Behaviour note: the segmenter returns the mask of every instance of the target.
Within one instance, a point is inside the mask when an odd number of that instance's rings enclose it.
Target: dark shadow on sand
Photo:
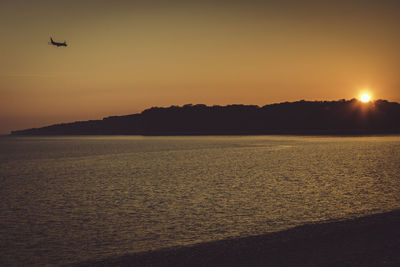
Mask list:
[[[400,266],[400,210],[344,221],[304,225],[280,232],[251,237],[232,239],[198,244],[188,247],[172,248],[140,253],[94,262],[79,263],[73,266]]]

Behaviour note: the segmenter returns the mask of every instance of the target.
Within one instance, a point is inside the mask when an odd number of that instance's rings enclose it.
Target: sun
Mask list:
[[[370,101],[371,100],[371,96],[368,94],[365,93],[360,96],[360,101],[364,103],[366,103]]]

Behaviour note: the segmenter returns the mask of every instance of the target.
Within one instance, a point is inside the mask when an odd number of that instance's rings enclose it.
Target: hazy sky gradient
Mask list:
[[[201,1],[197,2],[185,1],[17,1],[2,0],[0,4],[0,133],[7,133],[11,130],[37,127],[55,123],[101,118],[105,116],[135,113],[152,106],[164,106],[201,103],[222,105],[235,103],[264,105],[276,102],[302,100],[331,100],[356,98],[364,88],[369,88],[374,97],[400,102],[400,80],[398,72],[400,68],[400,1],[238,1]],[[57,41],[67,41],[69,46],[56,48],[47,44],[51,35]]]

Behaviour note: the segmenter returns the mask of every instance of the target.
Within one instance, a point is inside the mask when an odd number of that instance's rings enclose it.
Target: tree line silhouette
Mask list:
[[[107,117],[101,120],[80,121],[24,130],[12,131],[11,135],[242,135],[265,134],[381,134],[400,133],[400,104],[395,102],[389,102],[385,100],[378,100],[367,103],[363,103],[355,99],[349,100],[343,100],[336,101],[307,101],[287,102],[262,106],[249,105],[207,106],[202,104],[166,107],[153,107],[137,114]]]

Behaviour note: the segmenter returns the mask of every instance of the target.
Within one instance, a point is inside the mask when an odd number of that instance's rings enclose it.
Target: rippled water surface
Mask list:
[[[254,235],[275,231],[310,222],[341,219],[400,208],[400,137],[318,137],[258,136],[254,137],[42,137],[0,138],[0,265],[26,265],[63,264],[107,257],[147,250],[234,237]]]

